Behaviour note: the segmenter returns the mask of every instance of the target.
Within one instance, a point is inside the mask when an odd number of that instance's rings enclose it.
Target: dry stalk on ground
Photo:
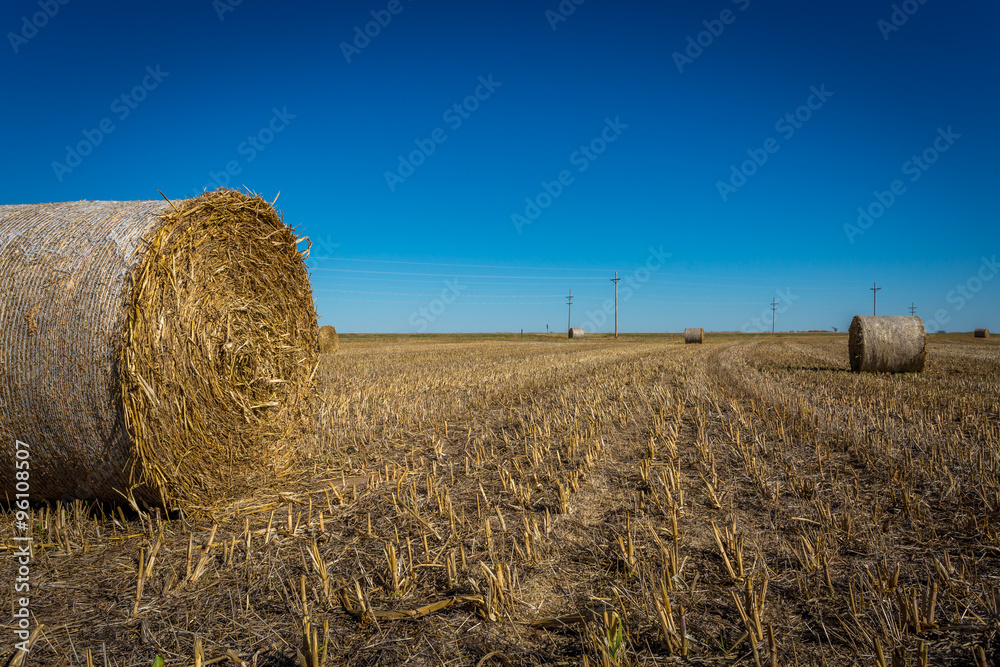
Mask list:
[[[42,627],[29,660],[41,664],[74,664],[149,665],[158,654],[170,665],[211,664],[548,664],[633,665],[687,658],[688,664],[981,665],[1000,663],[1000,348],[990,339],[930,338],[926,370],[920,375],[852,375],[843,335],[762,339],[713,337],[710,344],[686,346],[656,338],[515,341],[341,337],[339,353],[321,360],[323,450],[275,488],[223,505],[196,508],[185,517],[135,514],[82,503],[33,507],[32,612]],[[12,542],[3,542],[0,579],[14,581],[16,567]],[[0,607],[11,607],[12,586],[2,588]]]

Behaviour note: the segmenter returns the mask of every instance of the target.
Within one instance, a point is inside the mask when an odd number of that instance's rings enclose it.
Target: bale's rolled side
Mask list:
[[[328,354],[337,353],[339,346],[338,335],[336,329],[330,325],[325,325],[319,328],[319,350],[321,354]]]
[[[568,337],[571,339],[578,339],[584,337],[585,333],[583,328],[570,328],[568,332]]]
[[[30,496],[33,500],[78,498],[176,505],[210,501],[255,477],[285,466],[305,439],[315,414],[312,376],[317,360],[317,323],[310,285],[296,237],[266,200],[227,189],[184,201],[93,202],[0,206],[0,439],[9,444],[19,439],[30,448]],[[0,498],[14,498],[14,447],[0,446]]]
[[[924,325],[921,318],[912,316],[854,316],[849,331],[849,351],[851,370],[855,372],[921,372],[924,367],[926,354]]]
[[[685,344],[689,344],[694,343],[699,344],[703,343],[704,333],[703,328],[685,328],[684,335]]]
[[[985,328],[977,328],[974,333],[974,337],[979,338],[990,338],[990,333],[989,329]]]

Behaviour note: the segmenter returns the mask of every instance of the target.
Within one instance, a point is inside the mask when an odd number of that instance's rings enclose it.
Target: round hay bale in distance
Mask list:
[[[320,326],[318,335],[319,341],[319,352],[322,354],[331,354],[338,352],[339,344],[338,335],[335,327],[328,325]]]
[[[849,353],[851,370],[855,372],[886,372],[890,373],[913,372],[921,372],[925,364],[926,353],[924,325],[921,318],[913,316],[854,316],[849,331]]]
[[[584,337],[585,333],[583,328],[570,328],[568,332],[568,337],[571,339],[578,339]]]
[[[988,328],[977,328],[974,333],[974,337],[979,338],[990,338],[990,332]]]
[[[30,496],[32,500],[81,498],[178,507],[211,502],[286,466],[314,439],[315,391],[312,378],[317,361],[317,321],[309,279],[296,236],[266,200],[231,190],[219,190],[183,201],[77,202],[0,206],[0,438],[10,446],[0,447],[0,497],[14,498],[14,440],[25,443],[30,452]]]
[[[699,344],[703,343],[704,335],[704,328],[686,328],[684,332],[684,338],[685,344],[689,344],[694,343]]]

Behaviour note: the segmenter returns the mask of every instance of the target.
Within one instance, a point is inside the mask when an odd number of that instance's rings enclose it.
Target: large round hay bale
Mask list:
[[[180,506],[210,502],[255,479],[287,466],[309,437],[315,412],[312,376],[317,360],[317,321],[309,280],[296,237],[266,200],[228,189],[181,201],[81,202],[0,206],[0,440],[0,497],[15,498],[14,441],[27,443],[30,453],[30,496],[31,500],[82,498]]]
[[[583,328],[570,328],[568,332],[568,337],[572,339],[576,339],[583,338],[585,333]]]
[[[695,343],[699,344],[703,343],[704,333],[703,328],[685,328],[684,335],[685,344]]]
[[[322,354],[332,354],[338,351],[339,344],[337,331],[332,325],[325,325],[319,328],[318,340],[319,342],[319,352]]]
[[[990,338],[990,332],[988,328],[977,328],[974,333],[974,337],[979,338]]]
[[[924,368],[926,352],[925,347],[925,331],[921,318],[913,316],[854,316],[849,331],[849,351],[851,370],[855,372],[921,372]]]

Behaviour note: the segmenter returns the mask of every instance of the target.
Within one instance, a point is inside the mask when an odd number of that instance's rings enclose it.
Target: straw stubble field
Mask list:
[[[81,503],[33,508],[32,613],[43,626],[27,664],[151,665],[157,654],[169,664],[425,664],[488,665],[537,664],[632,665],[683,661],[687,664],[1000,665],[1000,348],[993,339],[931,337],[925,373],[915,375],[850,374],[845,335],[764,338],[715,336],[704,346],[683,346],[678,338],[501,339],[340,337],[340,353],[321,357],[319,376],[324,405],[320,427],[327,450],[269,491],[178,517],[142,516]],[[13,583],[16,566],[12,543],[6,541],[0,579]],[[13,585],[4,585],[0,606],[13,608]]]

